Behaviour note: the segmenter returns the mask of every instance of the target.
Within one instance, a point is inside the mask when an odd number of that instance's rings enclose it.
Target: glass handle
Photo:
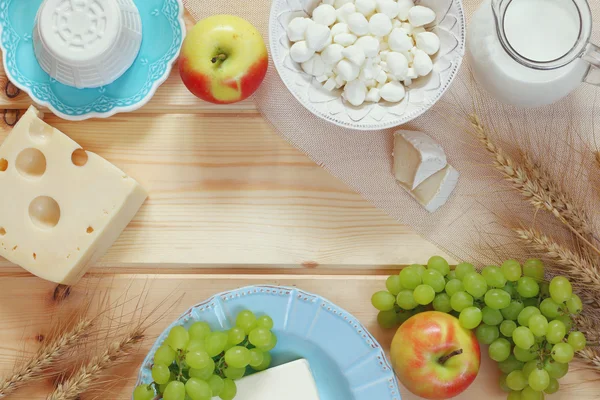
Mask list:
[[[585,78],[585,82],[595,85],[600,86],[600,47],[596,45],[590,43],[586,52],[582,58],[587,62],[591,64],[591,66],[586,77]]]

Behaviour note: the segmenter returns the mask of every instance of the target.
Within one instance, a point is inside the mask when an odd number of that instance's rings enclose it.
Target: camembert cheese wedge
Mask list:
[[[443,169],[447,165],[447,161],[445,153],[442,147],[428,136],[421,132],[415,131],[396,131],[394,135],[394,173],[397,180],[402,183],[410,190],[414,189],[427,179],[437,172]]]
[[[43,115],[31,106],[0,147],[0,255],[40,277],[57,283],[72,284],[79,280],[91,264],[102,256],[114,242],[135,215],[147,197],[147,193],[139,184],[116,167],[94,153],[86,152],[75,142],[40,119]]]
[[[234,400],[318,400],[320,399],[314,378],[307,360],[303,359],[268,369],[264,371],[248,376],[236,381],[237,389],[237,394]],[[213,400],[220,400],[219,397],[213,397]]]
[[[434,212],[447,202],[450,196],[456,187],[459,177],[459,172],[450,165],[447,165],[446,167],[426,180],[411,192],[414,198],[421,203],[426,210],[430,212]]]
[[[417,131],[397,131],[394,135],[394,173],[401,186],[407,190],[427,211],[434,212],[447,202],[450,196],[455,189],[459,178],[459,172],[448,164],[446,155],[442,147],[425,134]]]

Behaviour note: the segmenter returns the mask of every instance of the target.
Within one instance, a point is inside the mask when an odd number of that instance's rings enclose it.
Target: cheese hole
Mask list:
[[[38,142],[44,142],[48,140],[51,136],[53,132],[53,128],[48,124],[38,119],[34,119],[30,124],[29,133],[32,139]]]
[[[0,172],[3,172],[7,170],[8,166],[8,161],[6,159],[2,158],[0,158]]]
[[[6,235],[6,230],[2,227],[0,227],[0,236],[2,236]]]
[[[29,148],[24,150],[17,156],[16,163],[16,167],[19,172],[26,177],[41,177],[45,173],[46,169],[46,158],[43,153],[39,150],[34,148]]]
[[[94,232],[94,231],[93,227],[89,226],[86,231],[89,235],[90,234]]]
[[[36,253],[33,253],[33,259],[36,260],[37,258],[37,257]]]
[[[33,223],[37,226],[43,229],[49,229],[55,227],[59,222],[61,213],[59,205],[53,198],[46,196],[41,196],[34,199],[29,206],[29,215]]]
[[[72,154],[71,160],[72,159],[73,164],[79,167],[85,166],[87,164],[88,160],[88,155],[86,151],[82,149],[76,149]]]

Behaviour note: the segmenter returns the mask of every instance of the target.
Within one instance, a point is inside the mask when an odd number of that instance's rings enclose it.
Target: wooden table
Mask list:
[[[135,113],[118,115],[106,120],[92,120],[74,123],[47,114],[45,119],[77,141],[87,150],[98,153],[134,177],[150,191],[150,198],[114,246],[91,271],[80,287],[97,280],[115,297],[127,291],[134,294],[151,287],[150,302],[160,301],[175,291],[185,293],[182,299],[148,334],[155,335],[188,307],[220,291],[254,284],[267,283],[294,286],[323,295],[355,314],[387,348],[393,334],[377,327],[376,314],[369,301],[372,293],[383,288],[386,274],[402,265],[425,262],[433,254],[444,254],[409,228],[397,223],[312,162],[278,135],[248,100],[231,106],[215,106],[198,100],[188,93],[175,71],[148,105]],[[34,351],[47,334],[53,317],[80,304],[82,290],[77,288],[65,299],[56,296],[56,285],[34,277],[4,260],[0,260],[0,338],[0,376],[10,372],[17,357]],[[598,375],[576,368],[564,381],[563,390],[552,399],[599,399]],[[22,93],[13,98],[15,91],[1,72],[0,90],[0,109],[5,109],[5,121],[0,123],[0,142],[8,134],[15,115],[30,106],[30,99]],[[152,343],[146,342],[131,362],[114,369],[111,374],[121,377],[102,399],[128,399],[143,355]],[[459,398],[473,399],[484,394],[490,399],[506,398],[497,387],[497,370],[484,354],[484,365],[475,385]],[[43,399],[54,383],[51,378],[16,393],[13,398]],[[82,400],[97,398],[97,391],[82,396]],[[416,399],[402,388],[404,399]]]

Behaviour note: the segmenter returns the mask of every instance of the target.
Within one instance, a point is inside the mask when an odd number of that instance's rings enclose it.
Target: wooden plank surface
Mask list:
[[[115,277],[107,276],[92,276],[73,289],[68,297],[61,301],[56,300],[54,285],[35,278],[16,275],[3,277],[0,295],[0,312],[3,322],[0,326],[2,341],[0,345],[0,377],[10,372],[16,358],[25,354],[30,354],[40,346],[40,339],[48,335],[53,319],[70,309],[74,309],[86,301],[86,288],[95,287],[99,293],[108,288],[112,299],[123,298],[125,291],[133,301],[139,293],[152,292],[144,308],[151,309],[159,302],[183,293],[183,297],[176,306],[170,309],[166,316],[149,330],[149,338],[129,361],[108,371],[106,376],[119,378],[119,382],[106,388],[107,393],[91,392],[81,397],[81,400],[90,400],[94,398],[121,400],[129,399],[141,362],[156,336],[189,307],[219,292],[256,284],[272,284],[298,287],[307,291],[320,294],[352,313],[368,328],[384,347],[388,349],[394,332],[381,330],[376,324],[376,313],[370,304],[369,299],[372,293],[384,287],[384,277],[372,276],[323,276],[316,279],[311,277],[287,275],[163,275],[130,275],[120,274]],[[546,398],[552,400],[597,400],[600,387],[597,374],[584,370],[577,364],[572,367],[569,375],[562,380],[560,393]],[[493,362],[489,360],[484,349],[482,369],[473,386],[456,399],[463,400],[484,398],[491,400],[506,399],[497,384],[498,372]],[[41,400],[53,388],[54,380],[50,378],[27,387],[10,398],[16,399]],[[401,388],[403,400],[416,400],[417,398]],[[138,304],[131,300],[123,312],[128,312]]]
[[[402,226],[368,203],[278,136],[259,114],[240,114],[224,118],[221,114],[203,113],[199,114],[161,114],[150,117],[143,114],[118,115],[109,119],[72,123],[48,114],[45,120],[66,133],[86,149],[101,155],[139,181],[150,192],[150,198],[118,241],[100,262],[99,266],[151,267],[229,265],[273,265],[293,267],[320,264],[354,267],[422,262],[438,250],[407,228]],[[0,142],[11,131],[5,124],[0,130]]]

